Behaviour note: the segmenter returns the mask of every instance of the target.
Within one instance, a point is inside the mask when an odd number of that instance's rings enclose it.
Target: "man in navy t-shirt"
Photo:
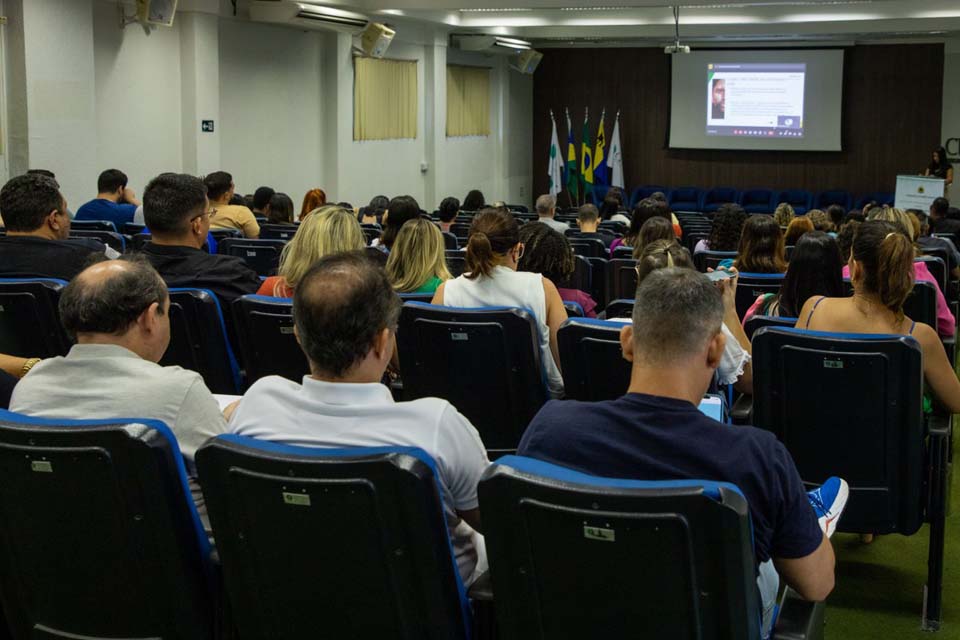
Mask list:
[[[98,194],[96,198],[82,205],[75,214],[75,220],[83,221],[104,220],[113,222],[118,232],[124,223],[133,222],[135,213],[140,203],[133,190],[127,187],[128,178],[123,172],[115,169],[108,169],[100,174],[98,181]]]
[[[528,426],[517,453],[597,476],[646,480],[699,479],[730,482],[738,486],[748,501],[753,526],[756,558],[760,571],[760,588],[768,621],[776,595],[777,577],[768,560],[795,591],[808,600],[823,600],[833,588],[835,558],[790,455],[771,433],[751,427],[733,427],[713,420],[698,410],[698,403],[706,391],[723,354],[725,338],[721,331],[724,308],[721,293],[704,275],[689,269],[667,268],[653,272],[638,286],[632,324],[624,327],[620,336],[624,357],[633,363],[631,381],[627,394],[616,400],[597,402],[549,401]]]

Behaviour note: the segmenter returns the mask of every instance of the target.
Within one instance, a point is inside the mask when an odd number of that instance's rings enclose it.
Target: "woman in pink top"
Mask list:
[[[597,304],[588,293],[574,288],[568,288],[567,284],[574,272],[576,258],[566,237],[545,224],[530,222],[520,228],[520,240],[524,247],[524,252],[518,263],[517,270],[541,274],[545,278],[551,280],[556,286],[561,299],[565,302],[575,302],[582,308],[585,317],[595,318]]]

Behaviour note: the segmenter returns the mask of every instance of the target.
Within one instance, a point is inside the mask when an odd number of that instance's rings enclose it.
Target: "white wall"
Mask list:
[[[942,130],[941,137],[943,141],[953,138],[960,138],[960,38],[953,38],[946,41],[945,46]],[[960,158],[960,143],[954,141],[949,150],[951,158]],[[955,187],[952,192],[958,192]]]

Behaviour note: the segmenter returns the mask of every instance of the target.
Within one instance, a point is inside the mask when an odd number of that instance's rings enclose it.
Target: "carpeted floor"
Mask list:
[[[838,561],[836,588],[827,600],[826,627],[826,640],[862,640],[895,639],[960,640],[960,480],[955,472],[952,477],[951,506],[947,520],[943,600],[943,621],[940,633],[932,634],[920,630],[924,585],[926,580],[928,545],[928,526],[909,538],[898,535],[879,536],[871,545],[863,545],[856,535],[836,534],[833,539]]]

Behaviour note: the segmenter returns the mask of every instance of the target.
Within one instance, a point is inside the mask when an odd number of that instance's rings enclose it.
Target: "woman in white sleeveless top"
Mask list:
[[[563,396],[563,382],[558,363],[557,331],[567,315],[558,291],[553,283],[539,274],[515,271],[524,248],[519,239],[519,226],[511,214],[487,208],[477,215],[472,224],[465,258],[467,270],[463,275],[440,285],[433,299],[433,304],[465,308],[496,306],[518,307],[531,311],[539,328],[541,353],[551,396],[556,398]]]

